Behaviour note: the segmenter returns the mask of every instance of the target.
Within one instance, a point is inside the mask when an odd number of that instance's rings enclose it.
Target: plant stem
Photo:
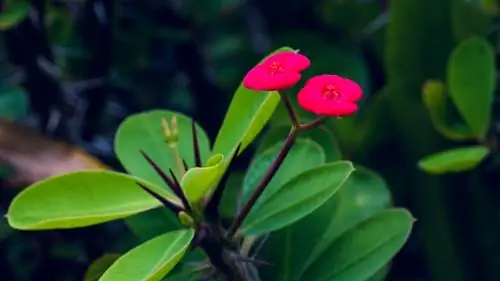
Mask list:
[[[294,128],[298,128],[300,125],[300,123],[297,116],[289,99],[288,96],[280,92],[280,95],[286,109],[291,120],[292,124],[292,125]]]
[[[230,227],[226,236],[227,238],[231,238],[242,224],[244,220],[250,212],[252,208],[267,186],[274,176],[288,154],[292,147],[296,139],[298,133],[304,130],[307,130],[315,127],[325,120],[327,116],[319,116],[318,118],[308,123],[303,124],[297,123],[297,126],[293,126],[280,151],[277,157],[273,162],[271,166],[264,176],[262,180],[256,188],[252,195],[239,214],[233,223]],[[291,118],[296,116],[292,109],[289,113]]]
[[[295,142],[298,128],[292,128],[291,132],[286,139],[277,157],[274,161],[262,180],[257,187],[253,193],[251,197],[228,230],[227,237],[232,237],[241,225],[243,221],[251,210],[253,206],[264,191],[266,187],[272,178],[275,174]]]

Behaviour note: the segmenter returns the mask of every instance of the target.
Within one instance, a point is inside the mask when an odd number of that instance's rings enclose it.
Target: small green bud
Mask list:
[[[195,223],[192,217],[190,216],[185,212],[181,211],[178,215],[179,219],[183,225],[187,226],[188,227],[193,228],[195,227]]]

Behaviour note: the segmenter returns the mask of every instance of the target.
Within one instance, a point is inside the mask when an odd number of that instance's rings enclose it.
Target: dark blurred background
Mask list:
[[[438,182],[415,168],[418,158],[450,143],[438,137],[428,122],[420,98],[422,84],[428,79],[444,79],[447,59],[456,43],[471,35],[486,36],[498,51],[500,43],[497,3],[492,0],[130,0],[0,0],[0,156],[2,181],[0,187],[0,214],[4,216],[13,197],[25,186],[44,178],[76,169],[109,167],[121,170],[113,154],[113,136],[120,122],[132,113],[154,108],[164,108],[185,113],[194,117],[214,140],[231,98],[245,73],[263,56],[281,46],[296,48],[311,58],[313,64],[306,76],[322,73],[334,73],[346,76],[361,84],[365,92],[363,107],[367,107],[380,95],[391,101],[388,106],[378,110],[362,110],[355,121],[333,126],[346,157],[368,166],[382,173],[393,188],[396,205],[410,208],[418,220],[410,241],[396,258],[387,280],[408,281],[433,281],[500,280],[499,160],[493,155],[472,174],[448,176]],[[120,253],[138,243],[121,221],[78,230],[31,232],[20,232],[10,229],[4,220],[0,220],[0,280],[11,281],[43,280],[62,281],[82,280],[88,265],[105,253]],[[382,121],[371,126],[356,126],[359,118]],[[492,138],[496,140],[500,126],[492,125]],[[240,169],[246,168],[243,160]]]

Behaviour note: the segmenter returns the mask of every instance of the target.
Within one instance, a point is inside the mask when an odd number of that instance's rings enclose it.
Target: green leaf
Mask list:
[[[217,153],[221,153],[228,158],[234,151],[237,145],[241,143],[240,153],[252,142],[270,119],[280,100],[279,92],[258,91],[247,89],[241,83],[234,95],[221,127],[216,138],[213,151]],[[293,51],[288,47],[282,47],[271,54],[287,51]]]
[[[418,165],[423,170],[432,174],[439,174],[469,171],[476,167],[490,152],[488,148],[479,144],[478,146],[462,147],[452,149],[434,154],[426,157],[419,161]]]
[[[131,174],[146,180],[158,186],[167,187],[161,178],[140,154],[140,150],[144,150],[157,164],[161,168],[168,174],[168,169],[171,168],[176,174],[180,178],[172,153],[165,141],[161,121],[164,118],[168,123],[175,115],[177,119],[178,133],[179,140],[177,146],[180,157],[185,160],[190,167],[194,166],[194,155],[191,124],[191,119],[180,113],[164,110],[153,110],[129,116],[120,126],[115,137],[115,151],[118,158],[125,169]],[[199,141],[200,152],[202,161],[208,158],[210,151],[210,146],[208,138],[204,130],[197,125],[197,133]]]
[[[217,185],[221,178],[224,173],[225,168],[224,161],[224,156],[221,154],[215,154],[207,160],[205,167],[197,167],[189,169],[182,179],[181,185],[187,198],[188,198],[190,202],[196,203],[206,195],[212,191]]]
[[[325,155],[323,150],[316,142],[309,140],[302,140],[298,139],[295,143],[280,167],[269,183],[265,190],[256,203],[253,208],[256,209],[260,205],[265,202],[274,194],[284,187],[284,184],[301,173],[325,163]],[[244,179],[241,202],[247,202],[252,193],[263,178],[282,148],[284,142],[280,142],[271,147],[255,158],[252,162]]]
[[[125,254],[116,261],[103,275],[99,280],[102,281],[136,281],[140,280],[149,281],[158,281],[165,277],[181,259],[184,255],[190,244],[194,236],[194,230],[190,229],[186,229],[164,234],[146,242],[136,247]]]
[[[105,254],[99,258],[92,262],[92,263],[87,270],[85,274],[84,281],[98,281],[99,279],[102,275],[120,256],[119,254]]]
[[[266,201],[252,211],[246,219],[242,227],[242,231],[246,236],[254,235],[258,235],[277,230],[298,220],[308,215],[325,203],[330,198],[331,198],[354,170],[352,163],[346,161],[336,162],[337,163],[328,164],[306,171],[289,181],[278,191],[270,196]]]
[[[220,206],[219,205],[221,216],[225,218],[233,218],[236,216],[238,205],[238,203],[242,189],[243,181],[245,176],[245,172],[237,171],[231,173],[226,184],[224,192]]]
[[[31,9],[31,5],[26,1],[13,1],[13,4],[7,6],[5,10],[0,13],[0,30],[3,31],[7,30],[13,27],[19,23],[27,17]]]
[[[341,160],[341,153],[340,148],[337,143],[332,132],[325,126],[324,125],[300,133],[298,137],[300,139],[312,140],[318,143],[323,149],[325,153],[327,162],[332,162]],[[258,150],[260,153],[267,149],[279,142],[284,140],[288,135],[290,131],[290,125],[280,125],[270,129],[262,138]]]
[[[389,206],[391,201],[390,192],[384,180],[377,174],[366,168],[356,165],[356,169],[336,194],[314,212],[295,223],[271,234],[262,253],[262,258],[273,264],[272,268],[263,267],[260,271],[263,279],[281,281],[296,281],[301,279],[305,270],[341,235],[358,224]]]
[[[126,224],[133,234],[142,242],[147,241],[161,234],[182,228],[182,226],[175,214],[169,210],[161,206],[156,208],[127,217],[124,220]]]
[[[313,281],[364,281],[374,275],[400,250],[408,238],[413,224],[414,220],[410,213],[403,209],[391,209],[383,211],[363,222],[354,228],[345,233],[333,243],[326,250],[306,271],[302,280]]]
[[[105,171],[79,171],[40,181],[23,190],[13,201],[9,208],[7,216],[10,225],[16,229],[27,230],[56,229],[74,228],[93,225],[122,218],[157,207],[161,203],[137,186],[135,182],[140,182],[154,190],[159,189],[139,179],[125,174]],[[176,199],[171,198],[171,201],[180,204]]]
[[[18,87],[2,87],[0,90],[0,118],[8,120],[14,120],[21,117],[26,115],[28,112],[29,103],[28,98],[25,91]]]
[[[450,139],[460,141],[472,139],[475,139],[475,135],[457,114],[453,114],[451,107],[453,105],[449,103],[449,99],[446,93],[445,85],[440,81],[430,80],[425,83],[423,90],[423,101],[429,112],[430,118],[435,128],[444,136]]]
[[[493,99],[496,82],[496,72],[494,54],[493,48],[486,39],[479,37],[471,37],[463,41],[453,50],[448,63],[448,69],[447,78],[449,86],[451,98],[455,104],[459,112],[477,137],[482,138],[486,135],[490,123]]]

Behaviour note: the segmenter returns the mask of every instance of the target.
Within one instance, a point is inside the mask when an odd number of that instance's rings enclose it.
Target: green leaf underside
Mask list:
[[[401,248],[408,238],[414,220],[410,213],[403,209],[390,209],[381,212],[364,221],[354,228],[346,232],[328,247],[325,251],[305,272],[303,276],[308,278],[301,280],[314,281],[364,281],[378,272]]]
[[[452,149],[434,154],[426,157],[419,161],[418,166],[425,171],[432,174],[440,174],[452,172],[462,172],[471,170],[481,163],[484,158],[491,152],[487,147],[480,145],[477,146],[461,147]]]
[[[481,37],[474,36],[463,41],[453,50],[448,63],[447,78],[450,91],[450,95],[462,117],[472,130],[479,138],[483,138],[486,134],[490,124],[492,106],[496,81],[496,72],[494,54],[494,50],[487,40]]]
[[[98,280],[102,275],[120,256],[119,254],[106,254],[101,257],[92,262],[92,263],[87,270],[85,274],[84,281],[98,281]]]
[[[344,161],[328,164],[306,171],[286,183],[280,190],[269,197],[269,199],[249,214],[244,223],[241,231],[246,235],[258,235],[277,230],[298,220],[309,214],[326,202],[340,187],[347,179],[354,169],[351,162]]]
[[[283,188],[284,184],[296,176],[305,171],[325,163],[325,155],[323,150],[316,142],[309,140],[304,140],[298,139],[295,143],[278,170],[252,209],[257,209],[259,205],[265,202],[276,192]],[[281,142],[274,145],[256,157],[252,162],[243,181],[243,186],[241,202],[247,202],[251,195],[266,173],[281,150],[283,143]]]
[[[124,220],[127,226],[131,231],[139,240],[139,241],[144,242],[164,233],[182,228],[183,227],[175,214],[163,206],[159,206],[159,207],[136,214],[125,218]]]
[[[28,1],[17,0],[12,2],[14,3],[5,8],[7,9],[0,13],[0,30],[4,31],[9,29],[13,27],[19,23],[28,16],[31,9],[31,6]]]
[[[339,236],[368,218],[386,208],[390,205],[390,192],[385,182],[380,176],[365,168],[356,165],[356,169],[339,191],[317,210],[295,223],[283,229],[273,232],[266,243],[267,247],[263,249],[262,258],[273,264],[272,268],[262,268],[261,273],[264,280],[290,281],[307,280],[303,273]]]
[[[167,233],[150,240],[136,247],[125,254],[116,261],[103,275],[99,280],[102,281],[158,281],[164,278],[182,258],[189,246],[194,236],[194,230],[190,229],[185,229]]]
[[[115,152],[123,167],[131,174],[146,180],[158,186],[164,187],[168,190],[167,186],[161,178],[140,154],[140,150],[144,150],[168,176],[168,169],[171,168],[180,180],[178,169],[176,165],[171,151],[165,142],[161,120],[165,119],[168,123],[175,115],[177,119],[178,132],[179,140],[177,144],[177,149],[181,158],[185,160],[190,167],[194,167],[194,154],[192,136],[191,119],[181,113],[164,110],[152,110],[129,116],[120,126],[115,137]],[[207,136],[203,129],[197,125],[197,137],[198,135],[201,158],[203,162],[210,156],[210,144]]]
[[[186,173],[182,179],[181,184],[182,187],[186,196],[190,202],[197,202],[210,192],[216,187],[224,173],[224,156],[221,154],[216,154],[209,158],[205,167],[192,168]]]
[[[258,91],[247,89],[241,83],[234,95],[225,117],[222,125],[216,138],[213,150],[216,153],[221,153],[229,159],[228,155],[232,154],[239,143],[241,143],[240,152],[244,150],[255,138],[263,128],[269,120],[274,112],[280,100],[279,93],[274,91]],[[271,54],[287,51],[294,51],[288,47],[282,47]]]
[[[84,227],[122,218],[157,207],[161,203],[137,186],[135,182],[140,182],[154,190],[159,189],[137,178],[124,174],[106,171],[80,171],[47,179],[36,183],[22,191],[12,202],[7,217],[10,225],[15,228],[25,230],[58,229]]]
[[[324,150],[327,162],[338,161],[342,159],[340,149],[331,131],[327,127],[323,126],[318,127],[302,132],[298,135],[298,139],[302,139],[311,140],[317,142]],[[290,125],[280,125],[270,129],[264,136],[261,141],[258,151],[263,152],[277,143],[285,139],[288,135],[290,131]]]

